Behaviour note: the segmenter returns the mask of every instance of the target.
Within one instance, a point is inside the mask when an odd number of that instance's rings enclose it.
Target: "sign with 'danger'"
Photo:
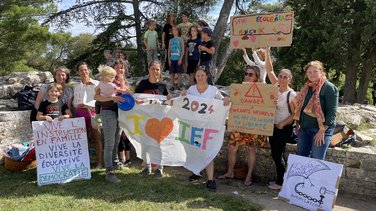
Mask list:
[[[232,103],[229,114],[227,129],[229,131],[234,131],[252,134],[265,135],[269,136],[273,135],[276,105],[275,101],[278,97],[277,87],[269,84],[261,83],[244,83],[242,84],[231,84],[230,96]]]
[[[43,185],[69,182],[73,180],[82,179],[91,179],[87,134],[84,117],[80,118],[65,119],[61,121],[55,120],[51,122],[43,121],[36,121],[32,122],[33,132],[33,136],[35,145],[37,162],[37,180],[39,186]]]
[[[294,21],[294,16],[293,12],[288,12],[284,13],[260,14],[256,14],[241,16],[235,16],[231,17],[230,22],[230,28],[231,26],[230,35],[231,48],[240,48],[263,47],[270,47],[291,46],[292,40],[293,29]]]

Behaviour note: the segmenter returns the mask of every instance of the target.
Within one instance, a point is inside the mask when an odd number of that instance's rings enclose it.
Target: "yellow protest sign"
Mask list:
[[[236,48],[267,47],[291,46],[292,40],[293,28],[294,20],[294,16],[293,12],[287,12],[283,13],[261,14],[256,14],[241,16],[232,16],[230,20],[230,25],[231,29],[230,36],[231,47]]]

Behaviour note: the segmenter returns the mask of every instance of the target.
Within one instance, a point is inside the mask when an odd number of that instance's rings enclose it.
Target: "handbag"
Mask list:
[[[293,129],[292,130],[291,135],[290,133],[288,140],[287,138],[286,143],[295,144],[297,144],[297,138],[296,129],[296,125],[295,121],[293,121],[292,126]],[[288,110],[291,115],[292,113],[290,106],[289,100],[291,91],[289,91],[287,95],[287,100]]]

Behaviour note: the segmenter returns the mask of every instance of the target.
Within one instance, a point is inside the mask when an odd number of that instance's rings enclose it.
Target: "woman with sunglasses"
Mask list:
[[[238,132],[231,132],[230,137],[228,141],[228,170],[225,174],[218,177],[220,179],[230,179],[234,178],[234,168],[236,161],[236,154],[239,147],[243,145],[247,145],[248,157],[248,170],[247,175],[243,183],[246,187],[252,184],[252,174],[253,170],[256,160],[256,146],[263,147],[267,145],[267,137],[263,135],[250,134]],[[248,66],[247,64],[246,70],[244,74],[244,83],[261,82],[260,75],[260,71],[259,67],[255,66]]]
[[[266,55],[265,66],[268,76],[268,77],[272,84],[278,86],[278,96],[275,117],[273,135],[269,137],[269,142],[270,144],[272,157],[276,167],[277,177],[276,181],[270,182],[269,187],[270,189],[277,190],[281,189],[285,170],[285,161],[283,155],[285,150],[286,142],[291,136],[293,132],[293,113],[290,111],[294,111],[295,107],[292,101],[296,94],[296,92],[292,88],[288,87],[292,80],[292,75],[290,70],[286,69],[281,69],[277,77],[274,72],[271,59],[270,52],[270,48],[266,48]]]
[[[230,102],[229,98],[227,97],[223,97],[217,87],[208,84],[209,69],[206,66],[202,65],[196,68],[195,74],[194,76],[196,80],[196,84],[189,87],[190,88],[186,91],[182,91],[180,95],[184,96],[187,94],[209,99],[219,99],[223,100],[223,104],[224,106],[228,106]],[[206,183],[206,188],[211,191],[215,191],[216,189],[216,183],[214,179],[214,163],[212,160],[209,165],[206,168],[207,179],[208,179]],[[200,178],[200,176],[194,174],[189,178],[191,181]]]

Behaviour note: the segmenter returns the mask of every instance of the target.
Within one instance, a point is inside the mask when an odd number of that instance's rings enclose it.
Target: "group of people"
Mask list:
[[[212,65],[211,61],[215,51],[214,43],[211,39],[212,31],[206,22],[200,21],[196,24],[189,22],[189,12],[182,12],[182,23],[176,25],[176,15],[171,13],[167,17],[167,23],[164,25],[161,39],[162,43],[160,46],[157,32],[156,31],[156,22],[152,20],[148,21],[147,25],[148,29],[144,35],[144,42],[147,52],[147,59],[148,63],[154,60],[158,60],[158,50],[162,49],[166,51],[164,69],[170,73],[170,91],[178,90],[182,90],[182,75],[185,71],[190,77],[189,85],[194,85],[194,74],[196,67],[204,65],[208,71],[208,83],[213,86],[213,80],[211,72]],[[177,74],[177,80],[175,85],[175,77]]]
[[[236,162],[236,153],[239,147],[243,145],[247,146],[248,156],[248,173],[243,183],[247,186],[252,185],[252,174],[256,159],[257,147],[262,147],[270,145],[272,157],[275,163],[277,175],[276,181],[270,182],[268,187],[272,189],[281,189],[286,162],[283,155],[287,141],[295,128],[298,134],[297,149],[297,154],[324,160],[335,125],[336,112],[338,101],[338,89],[327,80],[323,64],[318,61],[309,62],[304,68],[307,80],[303,88],[297,93],[290,86],[292,79],[291,71],[287,69],[281,69],[277,75],[274,71],[269,48],[264,49],[253,49],[253,61],[249,59],[246,49],[243,49],[246,66],[244,74],[244,83],[265,82],[267,76],[272,84],[278,88],[278,97],[276,101],[275,126],[273,135],[269,137],[262,135],[231,132],[228,142],[228,169],[226,173],[218,177],[218,179],[229,179],[234,178],[234,166]],[[117,102],[124,102],[121,93],[131,93],[126,77],[128,70],[128,64],[121,58],[114,60],[105,51],[106,65],[99,67],[101,81],[90,78],[91,72],[88,64],[84,62],[79,63],[75,69],[80,78],[80,83],[70,84],[70,71],[64,67],[56,68],[54,75],[54,83],[42,86],[36,100],[34,111],[37,120],[51,121],[55,118],[62,119],[73,117],[84,117],[89,137],[95,143],[97,168],[106,168],[106,180],[110,182],[121,182],[115,174],[115,170],[121,168],[122,164],[131,161],[129,152],[131,145],[125,134],[119,127]],[[153,43],[148,39],[149,35],[145,34],[145,42],[148,52],[148,78],[140,81],[135,89],[134,93],[144,93],[158,95],[165,95],[169,99],[173,98],[169,91],[181,88],[181,74],[185,64],[190,75],[190,88],[179,93],[183,96],[187,94],[205,98],[223,100],[223,106],[229,105],[230,99],[223,96],[217,88],[213,86],[210,72],[211,64],[207,57],[213,55],[215,50],[210,39],[211,31],[208,27],[199,27],[188,23],[189,14],[183,14],[183,27],[174,25],[175,16],[171,13],[164,28],[162,40],[162,48],[168,49],[168,57],[164,68],[169,68],[172,78],[172,89],[168,89],[166,84],[162,83],[162,64],[155,58],[154,43],[158,46],[158,39]],[[209,190],[216,191],[216,183],[214,179],[214,162],[212,161],[206,168],[207,179],[206,186]],[[101,118],[103,130],[103,148],[100,131],[91,125],[91,119],[97,115]],[[146,176],[152,173],[151,162],[145,161],[145,167],[140,174]],[[154,174],[158,178],[163,177],[163,166],[159,165]],[[174,73],[178,73],[178,86],[174,88]],[[151,32],[155,29],[155,22],[151,21],[148,25]],[[193,174],[189,179],[196,180],[202,176]]]

